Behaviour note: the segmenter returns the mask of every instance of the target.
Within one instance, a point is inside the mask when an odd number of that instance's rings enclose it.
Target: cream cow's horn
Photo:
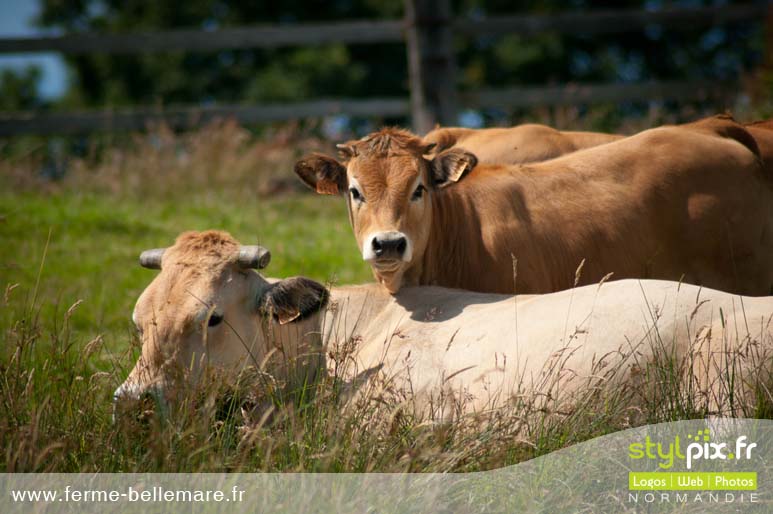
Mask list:
[[[139,260],[141,266],[150,269],[161,269],[161,263],[165,248],[158,248],[156,249],[146,250],[141,253]]]
[[[239,253],[237,261],[240,267],[244,268],[261,269],[265,268],[269,264],[271,257],[270,251],[261,246],[255,245],[251,245],[249,246],[240,246]]]

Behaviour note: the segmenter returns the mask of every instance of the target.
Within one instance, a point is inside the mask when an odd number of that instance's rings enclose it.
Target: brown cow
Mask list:
[[[759,146],[769,145],[773,131],[759,130],[770,137],[759,143],[745,128],[727,117],[715,117],[687,125],[655,128],[624,139],[541,163],[509,166],[477,165],[475,156],[460,149],[445,150],[430,160],[423,157],[432,149],[407,131],[388,128],[342,146],[346,164],[318,153],[296,162],[295,170],[301,179],[322,194],[345,194],[355,235],[364,259],[371,264],[376,279],[394,293],[404,284],[433,284],[485,292],[547,293],[572,287],[579,264],[585,261],[579,283],[595,283],[611,272],[615,278],[636,277],[680,280],[747,295],[768,295],[773,284],[773,175],[761,165]],[[517,289],[513,262],[517,259]]]
[[[462,148],[475,154],[480,164],[520,164],[543,161],[564,155],[582,149],[596,146],[624,138],[623,135],[576,131],[560,131],[544,125],[534,124],[524,124],[513,127],[503,128],[474,129],[454,127],[438,128],[428,133],[423,139],[425,144],[436,144],[432,151],[436,153],[453,147]]]

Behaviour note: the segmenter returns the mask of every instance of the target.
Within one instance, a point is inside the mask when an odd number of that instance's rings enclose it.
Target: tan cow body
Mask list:
[[[652,129],[627,138],[540,163],[508,166],[476,165],[475,156],[457,149],[442,151],[431,162],[421,157],[428,152],[422,141],[406,133],[387,129],[344,147],[348,159],[345,164],[317,154],[296,163],[296,173],[320,193],[346,193],[355,236],[366,261],[370,263],[377,280],[393,293],[403,285],[436,285],[486,292],[548,293],[572,287],[579,264],[585,262],[578,284],[596,283],[611,272],[614,278],[652,278],[684,281],[739,294],[767,295],[773,288],[773,170],[760,149],[773,148],[773,131],[760,129],[754,135],[728,117],[717,117],[690,124]]]
[[[660,351],[674,358],[677,367],[696,387],[690,394],[720,410],[728,392],[717,378],[720,372],[756,373],[752,361],[766,363],[773,345],[773,297],[748,298],[673,282],[625,280],[539,296],[482,294],[434,287],[405,288],[393,297],[376,284],[335,288],[329,291],[329,306],[321,314],[318,310],[325,301],[321,286],[305,279],[270,281],[235,264],[236,242],[223,232],[186,233],[164,255],[162,271],[144,291],[135,308],[134,319],[142,335],[142,356],[126,381],[116,392],[116,399],[133,398],[152,388],[170,388],[174,376],[196,379],[205,363],[234,371],[266,362],[269,372],[284,379],[291,370],[294,376],[315,376],[326,355],[342,355],[342,347],[350,350],[337,361],[326,360],[328,369],[350,384],[355,392],[374,387],[392,403],[412,406],[418,415],[447,420],[455,415],[502,407],[511,396],[578,391],[600,377],[619,385],[642,373]],[[737,380],[736,402],[748,392],[749,381]],[[174,365],[189,369],[181,375],[171,374]],[[207,321],[210,315],[220,316],[217,325]],[[204,256],[196,263],[195,254]]]
[[[480,164],[521,164],[544,161],[583,149],[596,146],[621,139],[626,136],[620,135],[579,131],[560,131],[544,125],[534,124],[525,124],[512,127],[502,128],[473,129],[456,127],[436,128],[423,137],[424,144],[435,144],[434,153],[451,148],[461,148],[474,153]]]

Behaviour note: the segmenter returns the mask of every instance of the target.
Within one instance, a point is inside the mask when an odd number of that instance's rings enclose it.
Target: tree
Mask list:
[[[343,45],[329,45],[313,48],[286,48],[270,50],[234,50],[205,53],[172,52],[123,56],[88,55],[67,57],[75,72],[77,93],[71,96],[72,102],[86,105],[125,104],[261,101],[287,101],[320,96],[365,96],[383,94],[406,94],[404,48],[393,44],[350,49]],[[291,23],[328,20],[394,17],[400,14],[394,10],[402,4],[385,0],[251,2],[235,0],[193,0],[183,3],[170,0],[44,0],[39,24],[71,32],[90,31],[114,33],[196,27],[207,29],[265,23]]]
[[[69,102],[82,105],[161,104],[212,102],[261,102],[298,100],[324,96],[408,96],[405,48],[400,44],[354,46],[335,45],[269,50],[239,50],[203,53],[172,52],[125,56],[86,55],[67,58],[77,78]],[[499,37],[458,38],[456,54],[460,71],[460,86],[466,90],[506,85],[534,85],[573,82],[635,82],[653,79],[736,79],[761,61],[758,42],[762,36],[761,24],[739,24],[723,27],[668,31],[656,26],[634,32],[596,36],[564,36],[556,33],[524,38],[516,34]],[[40,24],[70,32],[89,31],[120,33],[148,30],[201,27],[206,29],[264,23],[288,23],[367,18],[399,18],[402,14],[402,2],[394,0],[288,0],[280,2],[245,2],[236,0],[43,0]],[[518,13],[542,13],[617,8],[660,8],[666,3],[660,0],[527,0],[515,6],[508,0],[454,0],[455,15],[470,18]],[[711,1],[678,0],[668,5],[709,5]]]
[[[20,71],[16,71],[11,69],[5,69],[0,72],[0,111],[21,111],[39,108],[44,104],[38,95],[37,86],[41,76],[41,72],[39,68],[35,67],[29,67]]]

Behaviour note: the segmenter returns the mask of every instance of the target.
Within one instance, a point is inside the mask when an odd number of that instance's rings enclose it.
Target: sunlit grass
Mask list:
[[[44,317],[50,318],[57,309],[65,309],[79,299],[85,300],[70,320],[75,328],[94,333],[125,334],[133,304],[154,274],[138,266],[137,256],[143,249],[171,245],[182,230],[225,229],[242,241],[261,244],[272,250],[272,262],[266,273],[276,276],[305,275],[323,282],[336,278],[341,284],[370,280],[370,271],[361,260],[348,226],[343,202],[311,195],[294,195],[271,199],[257,198],[253,201],[237,201],[205,195],[190,194],[171,200],[125,198],[87,193],[36,194],[29,192],[2,192],[0,196],[0,212],[5,218],[0,224],[3,242],[0,246],[0,283],[4,286],[16,283],[25,286],[33,285],[50,231],[50,242],[38,300]]]

